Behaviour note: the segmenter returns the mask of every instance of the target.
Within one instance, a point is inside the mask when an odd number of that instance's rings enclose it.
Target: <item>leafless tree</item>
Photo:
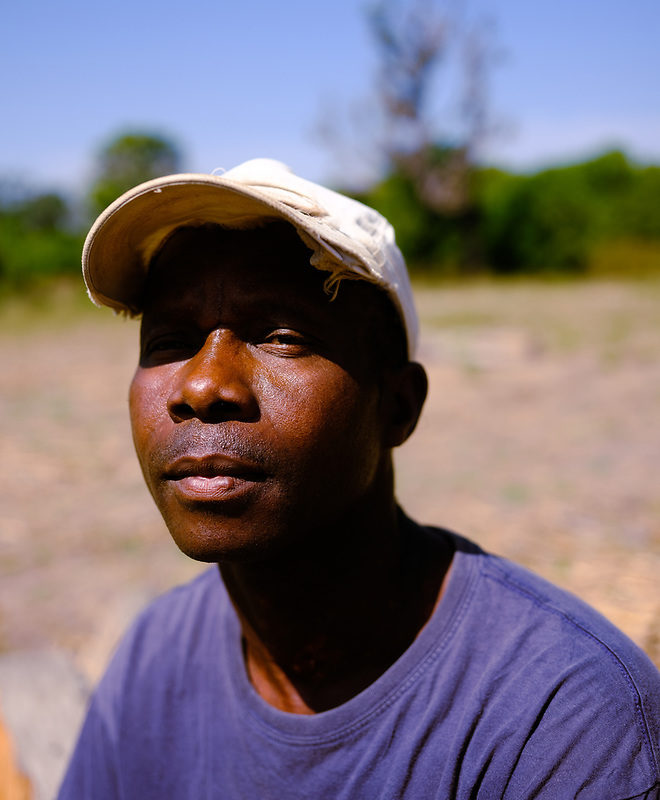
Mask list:
[[[436,0],[380,0],[369,12],[370,26],[375,38],[380,60],[378,94],[384,119],[384,149],[389,164],[412,180],[422,201],[430,208],[442,214],[462,214],[468,210],[472,200],[470,181],[471,168],[488,131],[487,75],[494,54],[490,44],[490,29],[484,26],[467,28],[456,5]],[[434,118],[431,93],[437,82],[437,75],[451,56],[458,57],[458,74],[461,81],[458,130],[454,132],[451,146],[438,146],[440,120]]]
[[[461,214],[471,203],[470,171],[491,128],[488,110],[487,80],[495,54],[492,44],[492,28],[485,24],[467,24],[464,6],[459,0],[377,0],[367,10],[366,19],[375,44],[378,62],[375,90],[370,98],[362,99],[344,116],[328,110],[316,129],[327,147],[336,154],[345,171],[375,175],[395,170],[412,179],[421,202],[440,214]],[[456,95],[450,123],[438,109],[437,94]]]

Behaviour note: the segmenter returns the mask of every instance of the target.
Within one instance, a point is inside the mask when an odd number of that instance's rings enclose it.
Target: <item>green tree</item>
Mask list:
[[[358,198],[379,211],[392,223],[396,232],[397,242],[411,268],[418,272],[428,272],[452,274],[462,269],[462,242],[458,216],[443,214],[432,208],[421,199],[413,179],[404,170],[394,169],[387,177]]]
[[[82,237],[72,230],[69,204],[65,197],[54,192],[31,194],[24,190],[16,192],[0,205],[0,287],[14,289],[26,287],[43,277],[79,271]]]
[[[78,273],[80,269],[80,254],[82,243],[82,237],[61,228],[45,227],[39,228],[31,226],[14,213],[0,213],[0,287],[14,289],[27,287],[44,277]]]
[[[17,210],[27,230],[50,231],[69,228],[70,215],[67,201],[59,194],[51,192],[32,197],[22,203]]]
[[[96,178],[92,185],[89,195],[93,213],[97,214],[123,193],[137,184],[160,176],[181,171],[181,154],[175,143],[164,137],[141,132],[127,132],[114,137],[100,151]]]
[[[631,189],[622,200],[620,209],[619,222],[623,228],[625,234],[644,239],[660,239],[660,215],[658,211],[660,204],[660,166],[649,166],[634,170],[634,181]]]
[[[579,173],[559,169],[546,171],[502,186],[502,194],[490,212],[488,219],[488,234],[489,260],[495,272],[508,273],[560,271],[565,272],[581,272],[587,267],[591,207],[585,185]]]

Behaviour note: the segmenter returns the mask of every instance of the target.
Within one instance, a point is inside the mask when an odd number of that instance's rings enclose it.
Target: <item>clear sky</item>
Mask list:
[[[257,156],[278,157],[309,178],[324,180],[341,176],[343,166],[313,133],[321,119],[365,102],[372,92],[377,62],[362,0],[187,0],[117,0],[102,3],[91,0],[17,0],[4,6],[0,28],[0,93],[3,121],[0,127],[0,179],[21,180],[40,188],[81,189],[89,180],[98,148],[114,134],[128,128],[165,133],[181,145],[189,171],[209,171]],[[486,155],[491,161],[521,169],[582,157],[611,146],[620,146],[639,159],[660,163],[660,0],[465,0],[453,0],[468,20],[488,18],[494,23],[494,38],[502,56],[491,72],[490,103],[501,132],[491,140]],[[438,102],[438,121],[451,113],[448,98]]]

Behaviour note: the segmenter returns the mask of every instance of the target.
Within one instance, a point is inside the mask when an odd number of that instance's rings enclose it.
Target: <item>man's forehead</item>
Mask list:
[[[145,291],[145,301],[183,293],[189,296],[196,296],[212,289],[237,284],[257,295],[275,294],[279,296],[302,293],[323,295],[323,286],[326,276],[310,265],[311,252],[298,237],[291,225],[274,223],[260,228],[245,230],[228,230],[216,225],[178,228],[161,246],[150,264]]]
[[[289,247],[312,254],[298,235],[294,226],[281,220],[269,220],[257,226],[228,228],[218,224],[212,223],[178,226],[166,237],[154,254],[152,261],[157,260],[164,251],[185,251],[189,248],[209,245],[229,249],[233,247],[257,247],[266,242],[280,245],[284,248]]]

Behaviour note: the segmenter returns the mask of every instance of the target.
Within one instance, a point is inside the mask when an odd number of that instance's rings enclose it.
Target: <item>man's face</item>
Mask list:
[[[332,303],[321,286],[326,275],[309,266],[309,253],[292,230],[271,226],[242,234],[183,229],[171,237],[149,270],[141,333],[140,362],[130,388],[130,410],[134,441],[145,480],[178,546],[191,557],[206,561],[259,558],[319,531],[332,531],[381,491],[390,453],[384,444],[381,386],[369,364],[364,307],[373,289],[357,282],[345,282]]]

